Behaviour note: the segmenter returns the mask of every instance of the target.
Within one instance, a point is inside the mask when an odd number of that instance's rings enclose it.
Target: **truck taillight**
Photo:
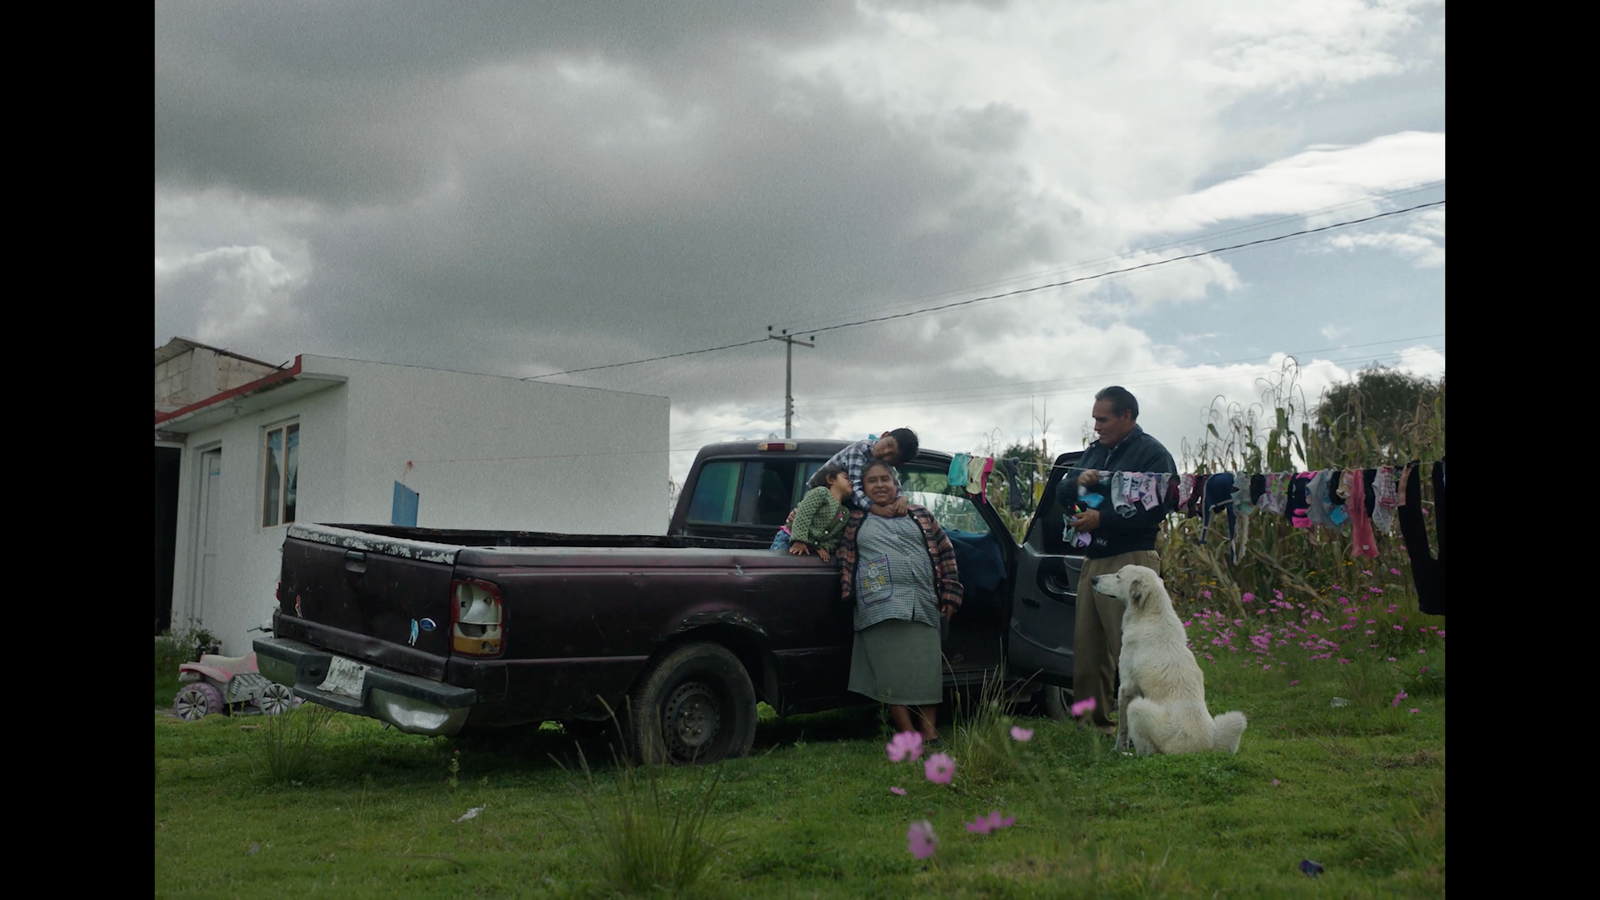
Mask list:
[[[758,442],[755,447],[759,451],[792,451],[797,449],[797,443],[792,441],[782,442],[777,442]]]
[[[503,651],[504,628],[502,599],[499,588],[491,583],[474,579],[457,579],[452,582],[452,650],[461,654],[484,657],[499,656]]]

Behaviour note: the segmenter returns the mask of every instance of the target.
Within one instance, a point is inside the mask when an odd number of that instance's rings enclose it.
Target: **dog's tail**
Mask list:
[[[1214,717],[1213,749],[1230,753],[1237,753],[1242,733],[1246,727],[1246,717],[1242,712],[1232,711]]]

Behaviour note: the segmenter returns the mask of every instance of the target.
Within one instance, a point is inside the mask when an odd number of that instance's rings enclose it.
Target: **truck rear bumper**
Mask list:
[[[351,678],[352,661],[305,643],[282,638],[261,638],[254,642],[260,673],[271,681],[291,686],[297,696],[335,710],[378,719],[406,733],[429,735],[453,735],[460,731],[478,697],[474,689],[444,684],[359,663],[359,675]]]

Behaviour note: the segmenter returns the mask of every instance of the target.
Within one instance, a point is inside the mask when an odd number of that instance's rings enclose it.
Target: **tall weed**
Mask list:
[[[319,747],[321,732],[336,713],[332,709],[313,703],[305,703],[277,715],[260,717],[260,730],[255,741],[255,758],[258,774],[269,783],[282,784],[304,781],[310,772]]]
[[[694,767],[700,779],[688,803],[680,802],[664,786],[664,767],[650,762],[637,768],[614,757],[615,778],[609,790],[600,789],[580,747],[578,751],[580,779],[572,784],[585,809],[586,822],[565,818],[602,880],[616,891],[630,894],[663,891],[680,894],[703,884],[715,869],[729,839],[724,829],[715,825],[709,817],[721,780],[720,767]]]

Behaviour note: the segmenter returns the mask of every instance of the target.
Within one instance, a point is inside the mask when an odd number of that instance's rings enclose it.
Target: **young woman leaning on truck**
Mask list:
[[[942,627],[960,606],[962,593],[952,544],[930,512],[921,505],[907,504],[908,515],[889,518],[857,509],[851,513],[836,555],[841,564],[842,596],[855,604],[855,633],[848,689],[888,705],[897,731],[919,731],[925,742],[937,741],[936,714],[942,695]],[[888,507],[900,496],[892,468],[881,460],[872,460],[863,471],[863,488],[876,509]]]

